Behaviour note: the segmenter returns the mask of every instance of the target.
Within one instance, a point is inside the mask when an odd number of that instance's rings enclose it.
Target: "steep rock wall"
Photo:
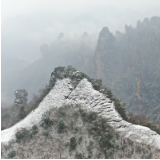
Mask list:
[[[160,17],[153,17],[149,19],[145,18],[142,22],[138,21],[136,27],[129,26],[125,25],[125,34],[117,31],[115,37],[105,26],[100,32],[99,36],[92,66],[95,64],[94,71],[97,75],[91,74],[97,78],[102,79],[103,83],[110,87],[114,94],[125,103],[127,108],[129,112],[133,113],[134,115],[138,115],[145,116],[155,121],[160,121],[160,106],[159,108],[160,100],[160,73],[159,69],[160,67],[159,63],[160,59],[160,48],[159,50],[160,42]]]

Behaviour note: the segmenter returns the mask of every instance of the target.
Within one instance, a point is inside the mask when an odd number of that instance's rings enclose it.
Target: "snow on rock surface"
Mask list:
[[[103,117],[107,119],[109,124],[124,137],[128,138],[134,141],[155,147],[155,148],[160,150],[160,135],[157,134],[157,133],[146,127],[138,125],[134,125],[128,122],[124,121],[115,109],[115,108],[114,104],[110,102],[110,99],[106,98],[103,94],[93,89],[91,83],[88,82],[87,79],[83,79],[77,86],[73,92],[69,95],[68,100],[69,98],[68,103],[70,100],[70,103],[80,103],[86,108],[96,112]],[[90,101],[91,98],[91,103]]]
[[[122,137],[128,138],[133,141],[146,145],[149,145],[153,147],[158,150],[160,150],[160,135],[146,127],[145,127],[138,125],[134,125],[128,122],[124,121],[115,109],[114,103],[111,100],[101,93],[93,89],[92,84],[86,79],[81,80],[76,87],[76,88],[71,91],[70,88],[72,88],[71,80],[67,78],[62,80],[58,80],[56,84],[53,88],[40,104],[38,108],[27,116],[27,117],[12,127],[1,132],[1,142],[8,142],[11,140],[15,139],[15,135],[16,131],[22,128],[30,128],[35,124],[39,123],[43,114],[52,108],[61,106],[65,103],[66,104],[77,104],[77,103],[82,105],[84,109],[91,110],[96,112],[101,116],[106,119],[107,119],[108,123],[115,129],[115,131],[119,132]]]

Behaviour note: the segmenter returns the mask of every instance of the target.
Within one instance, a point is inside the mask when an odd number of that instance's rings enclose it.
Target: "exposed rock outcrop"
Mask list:
[[[25,89],[20,89],[22,90],[16,90],[14,94],[16,97],[14,104],[17,106],[22,106],[26,104],[27,103],[27,99],[28,93]]]

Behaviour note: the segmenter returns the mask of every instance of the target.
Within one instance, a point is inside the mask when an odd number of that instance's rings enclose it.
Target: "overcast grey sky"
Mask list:
[[[158,0],[93,0],[44,0],[3,0],[1,1],[2,7],[2,20],[8,17],[14,16],[17,14],[23,14],[25,15],[32,14],[36,13],[40,11],[57,12],[71,12],[69,11],[76,12],[85,12],[89,9],[93,8],[97,8],[108,5],[113,7],[119,10],[129,9],[141,10],[143,11],[148,10],[152,8],[158,8],[160,5],[160,1]]]
[[[160,16],[160,0],[1,0],[1,4],[2,36],[2,54],[11,54],[18,57],[23,58],[31,62],[37,59],[40,55],[39,46],[44,43],[51,44],[57,37],[60,32],[64,32],[65,36],[72,37],[81,37],[84,31],[87,31],[91,35],[96,38],[101,29],[105,26],[109,27],[110,31],[114,33],[117,30],[124,32],[124,24],[135,26],[138,19],[142,20],[147,17],[150,18],[153,16]]]

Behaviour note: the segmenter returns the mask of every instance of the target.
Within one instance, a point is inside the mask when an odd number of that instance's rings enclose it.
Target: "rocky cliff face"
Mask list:
[[[12,127],[2,131],[1,133],[2,151],[2,158],[69,158],[160,158],[160,135],[146,127],[132,124],[123,120],[116,110],[114,102],[104,94],[99,89],[95,90],[96,83],[90,82],[85,78],[65,78],[65,72],[59,72],[59,76],[62,76],[61,80],[56,79],[56,82],[54,86],[35,110],[30,113],[27,117]],[[82,77],[82,72],[69,71],[70,77]],[[52,73],[51,78],[51,82],[56,77]],[[67,71],[64,68],[63,71]]]
[[[99,38],[95,55],[93,65],[96,70],[96,77],[102,79],[104,83],[108,86],[113,90],[115,95],[125,102],[129,111],[135,114],[145,115],[153,119],[153,120],[160,121],[160,98],[160,69],[160,32],[159,28],[160,24],[160,17],[152,17],[151,19],[145,18],[143,22],[138,21],[135,29],[131,26],[125,26],[125,33],[116,32],[116,36],[113,36],[107,28],[103,28],[99,35]]]

